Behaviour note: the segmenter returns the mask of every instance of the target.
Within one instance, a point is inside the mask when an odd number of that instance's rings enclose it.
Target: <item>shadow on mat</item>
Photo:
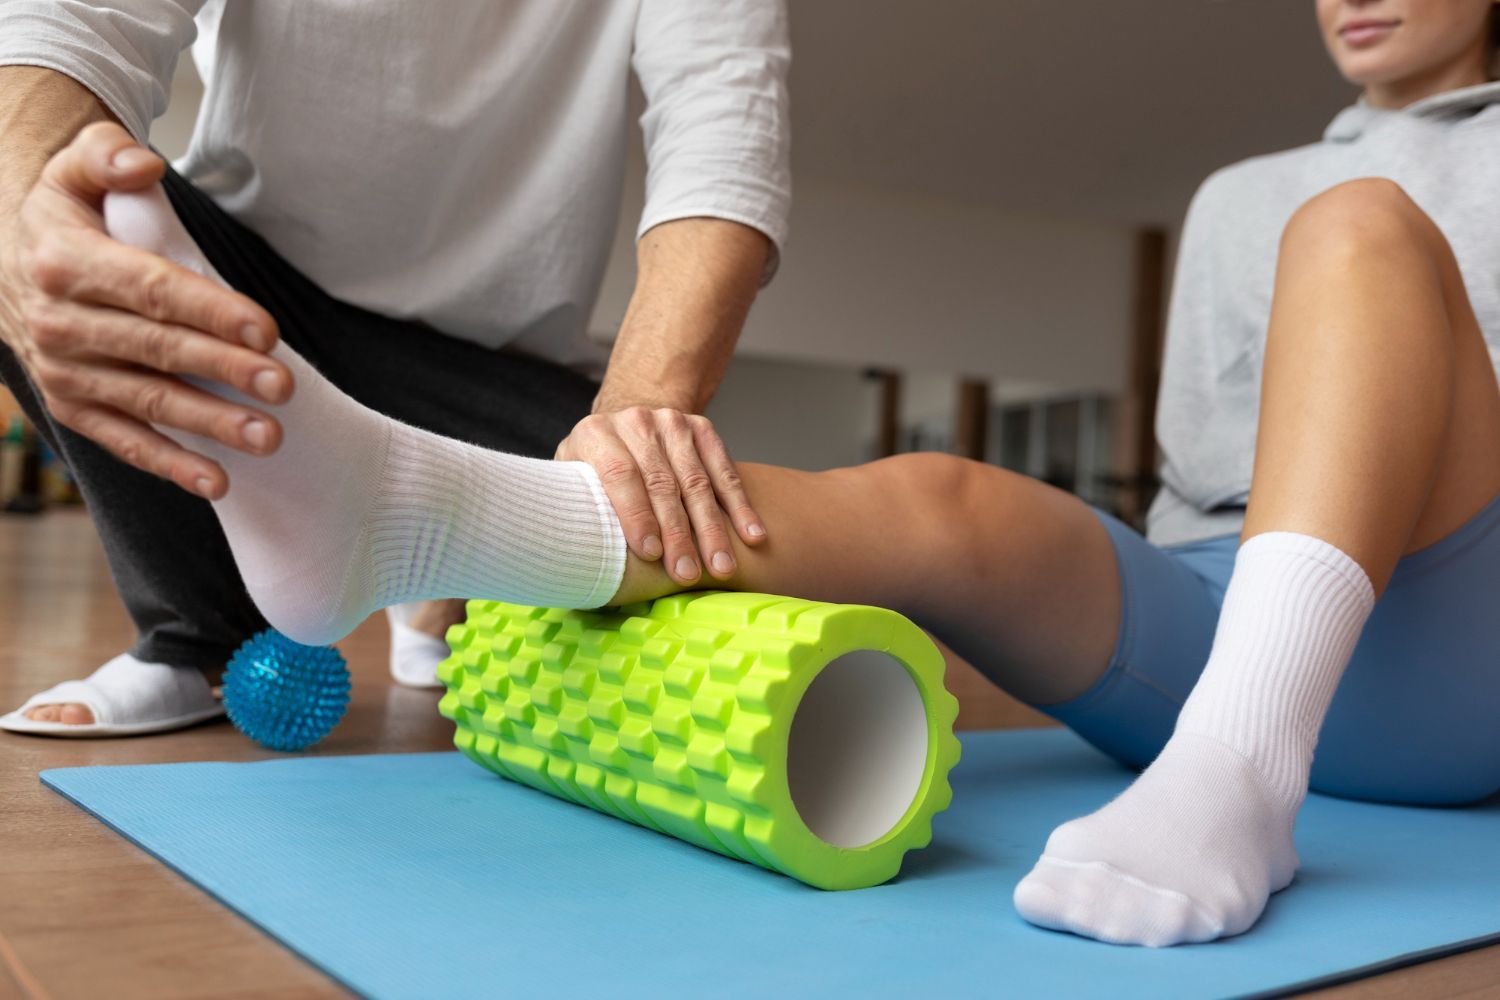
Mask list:
[[[937,841],[920,851],[908,855],[899,874],[887,884],[895,885],[914,880],[951,875],[994,866],[995,860],[971,852],[957,844]]]

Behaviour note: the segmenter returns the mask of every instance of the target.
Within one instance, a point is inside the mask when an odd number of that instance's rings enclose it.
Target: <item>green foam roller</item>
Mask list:
[[[439,711],[456,723],[455,745],[490,771],[560,797],[825,889],[853,889],[881,884],[897,874],[905,853],[930,843],[932,818],[952,800],[948,776],[961,751],[952,730],[958,703],[943,685],[944,659],[929,638],[905,617],[889,610],[756,594],[709,592],[678,595],[614,610],[576,612],[471,600],[466,621],[447,633],[453,653],[438,669],[447,687]]]

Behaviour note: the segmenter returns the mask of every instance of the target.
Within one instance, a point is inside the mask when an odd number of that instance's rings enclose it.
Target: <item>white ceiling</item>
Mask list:
[[[795,175],[992,204],[1009,210],[1123,223],[1177,223],[1197,182],[1218,166],[1249,155],[1313,141],[1354,92],[1333,70],[1316,32],[1312,0],[792,0],[794,165]]]

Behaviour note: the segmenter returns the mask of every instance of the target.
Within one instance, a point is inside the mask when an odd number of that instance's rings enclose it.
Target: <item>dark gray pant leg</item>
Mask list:
[[[550,363],[457,340],[418,323],[381,316],[331,298],[251,232],[221,211],[208,197],[170,170],[163,183],[176,211],[205,255],[229,284],[262,304],[277,321],[283,339],[334,383],[367,406],[424,429],[500,450],[546,458],[588,410],[597,387],[591,380]],[[211,505],[168,482],[133,469],[50,419],[12,353],[0,346],[0,375],[48,442],[68,464],[94,518],[116,586],[140,633],[134,654],[148,661],[209,668],[222,666],[237,645],[266,624],[248,598]]]
[[[139,638],[132,652],[142,660],[211,669],[223,666],[235,645],[266,624],[245,593],[222,531],[208,503],[159,478],[129,467],[98,446],[53,420],[12,352],[0,344],[0,377],[49,446],[66,462],[84,498],[101,540],[114,584],[137,629]]]
[[[511,352],[494,350],[443,334],[421,323],[383,316],[332,298],[266,244],[260,237],[220,210],[211,198],[171,172],[163,182],[174,209],[207,258],[230,285],[260,303],[277,320],[283,340],[339,388],[367,406],[415,426],[492,449],[548,459],[575,423],[588,413],[598,385],[583,375],[549,362]]]

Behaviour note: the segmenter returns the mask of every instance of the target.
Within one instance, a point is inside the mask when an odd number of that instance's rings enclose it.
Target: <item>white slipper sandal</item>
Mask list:
[[[444,686],[437,678],[437,666],[451,654],[445,640],[413,628],[407,623],[418,604],[394,605],[386,609],[391,629],[390,658],[390,674],[399,685],[416,688],[440,688]]]
[[[215,699],[212,688],[199,670],[143,662],[124,653],[105,663],[86,679],[65,681],[30,698],[19,709],[0,717],[0,729],[27,734],[77,738],[89,738],[142,735],[184,728],[224,714],[223,706]],[[86,705],[93,713],[96,722],[84,726],[28,719],[24,713],[37,706],[71,703]]]

